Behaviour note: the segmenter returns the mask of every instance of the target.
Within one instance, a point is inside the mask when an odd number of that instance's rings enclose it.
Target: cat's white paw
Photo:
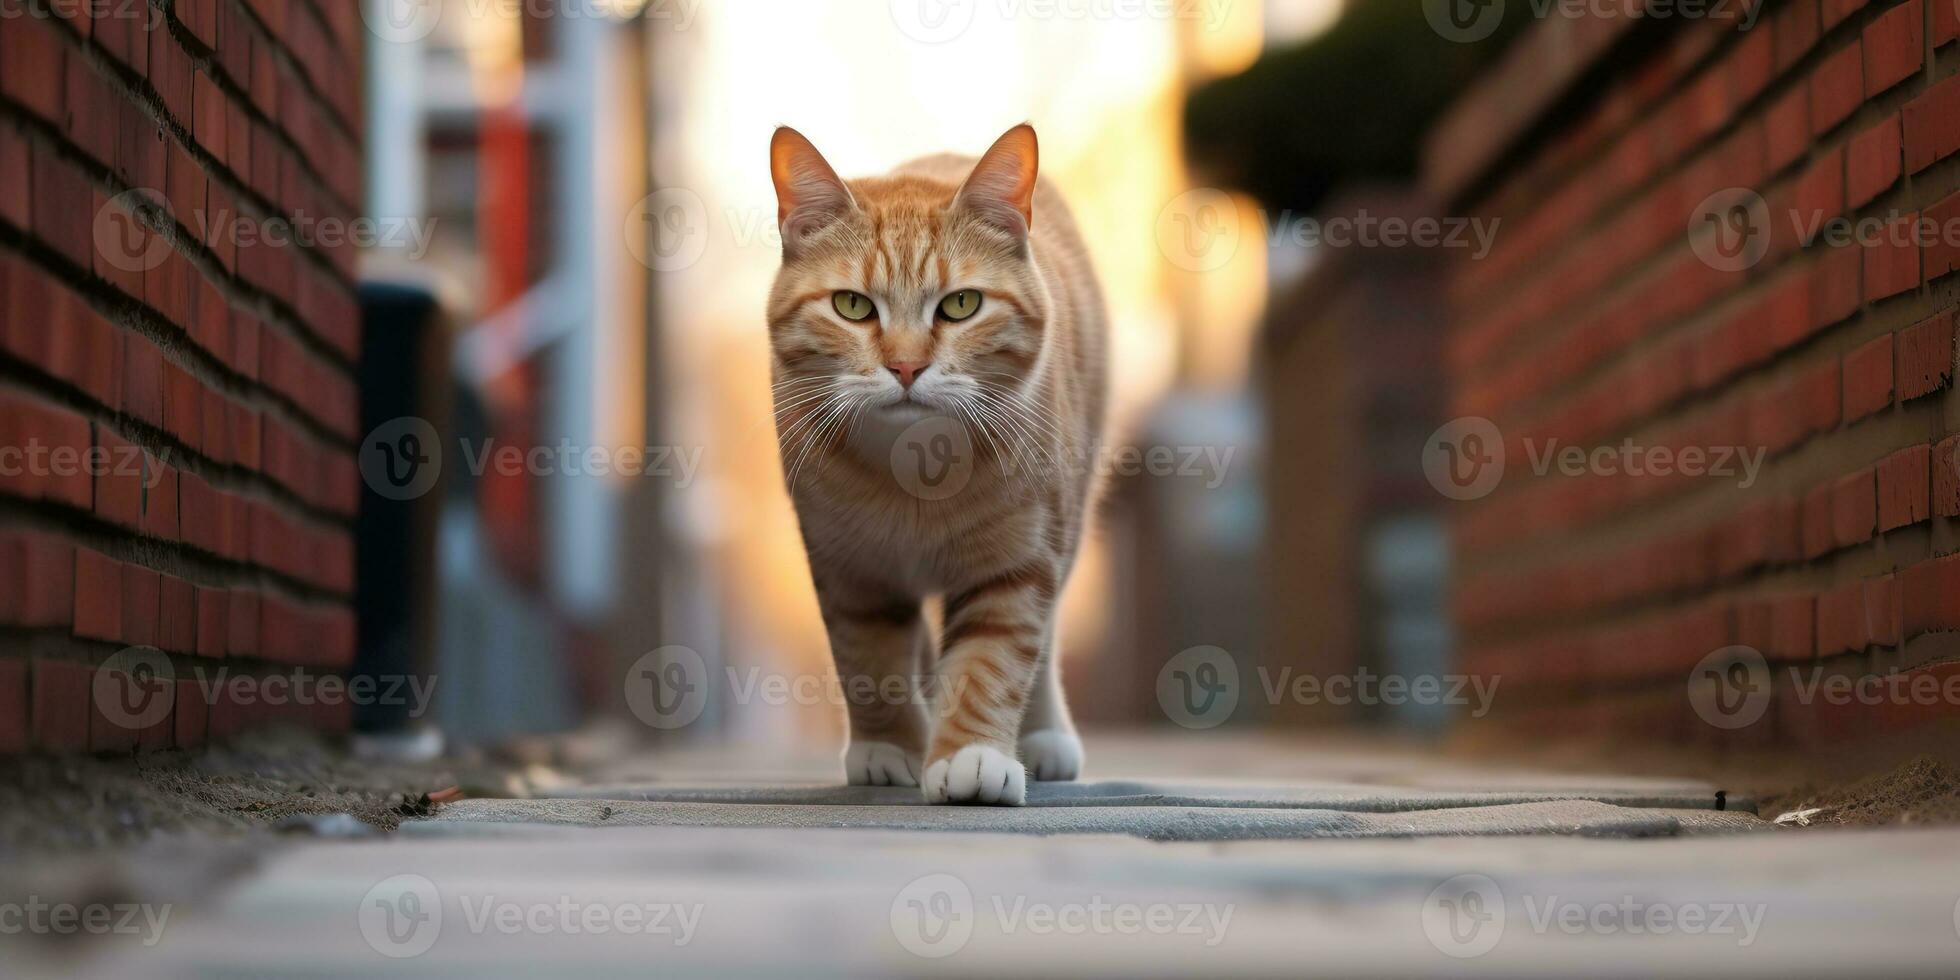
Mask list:
[[[1012,756],[988,745],[968,745],[950,756],[933,762],[926,767],[923,788],[928,803],[972,803],[1017,806],[1024,805],[1026,773],[1020,762]]]
[[[1028,772],[1038,781],[1073,781],[1079,777],[1084,759],[1084,752],[1080,738],[1074,731],[1064,728],[1047,728],[1022,735],[1019,742],[1019,753]]]
[[[844,764],[847,780],[850,785],[895,786],[918,786],[919,761],[894,744],[876,741],[854,741],[845,749]]]

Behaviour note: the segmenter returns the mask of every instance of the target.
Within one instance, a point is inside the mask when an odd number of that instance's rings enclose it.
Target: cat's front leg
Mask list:
[[[918,786],[928,729],[920,679],[919,653],[929,640],[917,600],[894,597],[839,596],[833,595],[822,602],[842,697],[846,706],[851,731],[844,755],[845,774],[850,785]]]
[[[938,708],[934,733],[927,755],[923,789],[928,802],[1023,805],[1027,773],[1017,757],[1016,741],[1037,673],[1054,606],[1058,576],[1046,561],[1035,561],[948,596],[935,691]]]

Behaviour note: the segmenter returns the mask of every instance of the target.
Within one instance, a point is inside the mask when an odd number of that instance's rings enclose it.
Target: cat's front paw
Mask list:
[[[931,761],[926,767],[923,786],[925,797],[928,803],[983,804],[1018,806],[1025,804],[1025,769],[1015,757],[992,746],[970,743],[947,756]]]
[[[847,780],[850,785],[893,786],[918,786],[919,761],[898,746],[888,742],[853,740],[846,749],[844,760]]]
[[[1080,738],[1073,730],[1066,728],[1048,728],[1023,734],[1019,742],[1019,754],[1028,772],[1038,781],[1073,781],[1079,777],[1084,759],[1084,752]]]

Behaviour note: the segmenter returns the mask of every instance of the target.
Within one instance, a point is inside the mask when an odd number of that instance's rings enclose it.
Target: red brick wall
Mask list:
[[[1543,20],[1435,131],[1428,149],[1428,189],[1463,213],[1503,220],[1490,256],[1454,262],[1447,352],[1456,415],[1489,417],[1505,440],[1505,475],[1488,497],[1454,505],[1457,575],[1453,603],[1465,666],[1504,676],[1497,715],[1544,730],[1806,745],[1960,716],[1953,698],[1883,694],[1842,704],[1802,692],[1799,679],[1905,674],[1954,679],[1960,627],[1960,398],[1952,388],[1955,308],[1960,295],[1960,225],[1937,240],[1802,241],[1797,231],[1819,215],[1906,223],[1917,216],[1960,217],[1960,23],[1953,0],[1768,0],[1752,29],[1732,20]],[[1528,441],[1542,450],[1550,439],[1581,446],[1736,447],[1765,457],[1758,479],[1532,471]],[[1732,727],[1708,723],[1691,703],[1708,656],[1732,644],[1754,648],[1763,660],[1748,669],[1771,685],[1760,720]],[[1707,198],[1726,188],[1745,188],[1735,228],[1756,230],[1735,262],[1689,237]],[[1552,51],[1583,51],[1591,61],[1550,89],[1519,67]]]
[[[359,202],[361,37],[354,4],[337,0],[0,0],[0,452],[0,562],[0,752],[187,746],[269,719],[342,726],[346,706],[303,704],[272,689],[209,688],[222,677],[332,671],[352,660],[352,522],[360,482],[351,453],[359,411],[350,371],[359,343],[354,252],[265,234],[270,217],[351,218]],[[138,677],[174,679],[175,698],[146,699],[110,670],[124,666]],[[163,203],[154,231],[130,220],[126,201]],[[139,709],[140,731],[104,703],[119,690]]]

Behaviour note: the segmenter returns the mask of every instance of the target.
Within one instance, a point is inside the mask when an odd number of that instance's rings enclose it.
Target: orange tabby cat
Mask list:
[[[1056,601],[1077,554],[1094,489],[1090,460],[1100,437],[1105,402],[1104,307],[1090,262],[1059,193],[1038,178],[1036,133],[1026,124],[1010,129],[979,159],[939,156],[916,160],[883,177],[842,180],[804,136],[786,127],[775,131],[771,153],[784,258],[767,305],[778,432],[787,479],[848,708],[851,733],[844,764],[851,784],[921,785],[928,802],[1022,804],[1027,773],[1042,781],[1074,779],[1083,754],[1061,691],[1054,649]],[[937,650],[923,610],[931,596],[942,598]]]

